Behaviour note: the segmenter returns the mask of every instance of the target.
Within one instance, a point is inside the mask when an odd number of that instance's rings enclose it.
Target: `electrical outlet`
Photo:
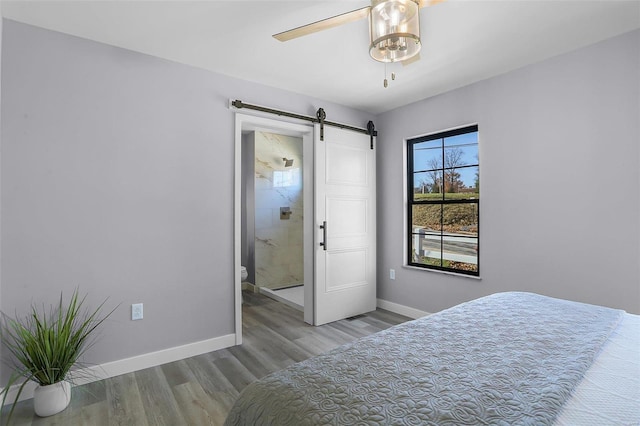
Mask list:
[[[395,280],[395,271],[394,269],[390,269],[389,272],[389,276],[391,280]]]
[[[143,305],[142,303],[138,303],[136,304],[132,304],[131,317],[132,320],[142,320],[143,318]]]

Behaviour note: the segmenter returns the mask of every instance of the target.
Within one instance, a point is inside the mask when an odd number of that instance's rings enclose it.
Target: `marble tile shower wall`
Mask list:
[[[302,139],[293,137],[263,132],[255,132],[255,259],[256,285],[271,288],[279,288],[303,283],[304,272],[303,267],[303,205],[302,164]],[[289,219],[283,220],[280,213],[280,207],[288,207],[291,212]],[[285,167],[284,158],[294,161],[290,167]]]

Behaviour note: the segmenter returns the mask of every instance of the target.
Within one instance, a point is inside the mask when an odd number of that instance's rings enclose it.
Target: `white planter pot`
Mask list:
[[[34,392],[34,410],[37,415],[41,417],[45,417],[53,415],[62,411],[68,406],[71,400],[71,387],[69,382],[65,381],[63,381],[50,385],[37,387]]]

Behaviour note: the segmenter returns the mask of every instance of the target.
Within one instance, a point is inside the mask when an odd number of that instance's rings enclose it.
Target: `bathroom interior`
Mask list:
[[[242,133],[242,172],[241,192],[242,203],[241,224],[242,234],[241,239],[242,289],[259,292],[299,310],[304,311],[304,249],[303,184],[303,138],[262,131],[248,131]]]

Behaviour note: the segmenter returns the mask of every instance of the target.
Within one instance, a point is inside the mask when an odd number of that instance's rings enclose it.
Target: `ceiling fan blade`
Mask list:
[[[419,7],[422,8],[428,6],[432,6],[439,3],[446,1],[447,0],[420,0],[419,3]]]
[[[410,58],[401,62],[403,66],[407,66],[411,64],[420,60],[420,54],[418,53]]]
[[[428,6],[432,6],[436,4],[443,2],[447,0],[419,0],[419,7],[422,8]],[[408,66],[420,60],[420,55],[419,53],[406,60],[401,62],[403,66]]]
[[[328,29],[351,22],[362,19],[368,16],[370,9],[370,5],[362,8],[321,20],[273,35],[273,37],[282,42],[300,37]]]

